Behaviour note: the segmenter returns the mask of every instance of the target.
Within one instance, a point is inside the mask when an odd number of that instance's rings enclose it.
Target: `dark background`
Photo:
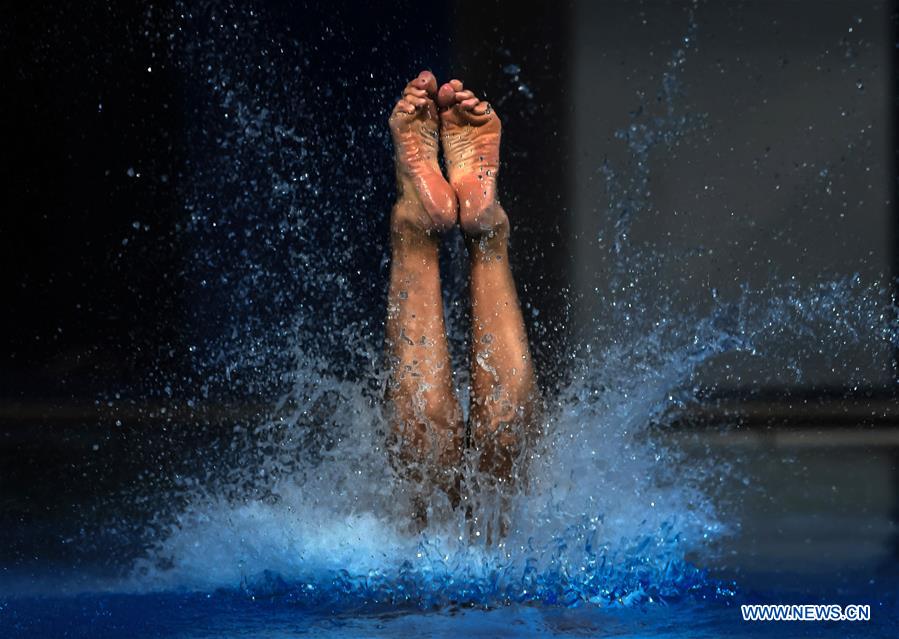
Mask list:
[[[5,212],[0,229],[4,302],[0,394],[9,400],[84,400],[127,389],[148,393],[162,379],[190,370],[192,355],[179,344],[199,321],[189,300],[194,275],[184,268],[197,248],[185,234],[191,161],[199,146],[190,133],[207,114],[198,103],[180,49],[164,35],[187,5],[164,4],[141,8],[90,3],[17,9],[7,26],[3,104]],[[696,5],[699,47],[685,66],[683,111],[711,114],[713,143],[668,153],[651,177],[657,211],[637,232],[678,233],[677,222],[668,212],[689,206],[704,180],[718,183],[723,196],[690,209],[693,235],[669,248],[674,256],[696,247],[719,248],[720,259],[694,262],[696,287],[726,288],[796,274],[802,279],[859,272],[869,279],[888,277],[896,268],[891,111],[890,8],[884,3],[825,2],[811,19],[804,3],[749,2],[722,7]],[[346,111],[373,113],[393,96],[373,100],[365,80],[375,71],[402,78],[402,70],[429,65],[442,77],[458,75],[506,108],[502,194],[517,223],[519,281],[523,299],[556,317],[563,335],[573,317],[595,314],[594,303],[567,304],[608,274],[604,258],[583,240],[608,196],[594,174],[601,161],[623,160],[613,135],[641,105],[640,93],[652,93],[688,25],[688,4],[672,2],[545,5],[521,14],[500,3],[459,3],[441,8],[410,5],[346,4],[324,9],[275,2],[264,7],[260,40],[313,41],[329,28],[342,36],[319,43],[314,64],[305,69],[307,86],[355,83],[341,98],[351,104]],[[369,147],[367,169],[381,181],[372,206],[390,207],[389,158],[383,144]],[[716,220],[722,209],[736,209],[740,218],[757,220],[755,256],[739,244],[748,229]],[[822,168],[829,168],[844,197],[814,200]],[[218,4],[194,6],[196,36],[205,37]],[[752,121],[734,108],[752,99],[769,107]],[[872,122],[878,126],[852,150],[848,134]],[[839,226],[839,202],[865,199]],[[826,131],[826,138],[795,137],[807,122]],[[741,156],[723,163],[718,149],[735,143]],[[384,244],[378,243],[358,263],[369,267]],[[787,199],[762,191],[779,180]],[[839,386],[839,380],[824,378],[810,384]],[[886,385],[893,373],[868,377]],[[377,312],[379,297],[373,295],[368,314]],[[811,163],[805,175],[791,167]],[[714,82],[704,80],[725,65]],[[773,103],[790,87],[786,102]]]
[[[210,3],[23,5],[10,12],[3,30],[2,135],[3,214],[0,218],[0,458],[6,559],[26,563],[37,539],[50,540],[42,554],[69,552],[52,542],[72,534],[92,514],[73,514],[73,504],[100,503],[148,467],[178,467],[179,451],[219,437],[217,427],[243,415],[255,394],[245,385],[225,402],[190,410],[176,398],[195,398],[203,382],[195,351],[242,317],[222,287],[201,288],[198,283],[218,270],[198,240],[225,241],[191,232],[191,216],[200,196],[227,200],[234,185],[207,180],[200,187],[221,186],[219,193],[197,193],[198,160],[214,153],[220,112],[203,102],[197,82],[206,53],[259,59],[258,50],[282,51],[274,64],[283,70],[305,59],[302,83],[322,105],[320,114],[362,131],[383,120],[405,78],[429,67],[441,78],[460,76],[498,106],[504,121],[504,167],[500,193],[515,223],[515,264],[523,305],[540,310],[541,325],[527,312],[545,385],[566,359],[566,339],[600,312],[588,293],[610,268],[587,240],[595,213],[609,201],[595,172],[604,158],[628,167],[613,134],[651,107],[667,64],[689,30],[691,2],[548,3],[523,11],[512,2],[398,3],[328,3],[328,7],[277,2],[259,5],[255,36],[235,27],[234,45],[222,32],[246,17],[249,7]],[[696,290],[766,281],[772,272],[804,278],[861,273],[886,285],[899,269],[895,195],[895,8],[888,3],[821,2],[696,4],[698,51],[689,54],[684,109],[712,115],[708,141],[667,156],[653,173],[654,211],[644,231],[662,238],[674,228],[665,212],[685,206],[708,177],[732,200],[695,206],[692,230],[726,257],[755,246],[743,259],[695,263]],[[316,142],[332,167],[370,175],[370,245],[347,259],[373,293],[353,311],[361,318],[382,315],[386,272],[382,264],[392,183],[386,126],[363,141],[350,143],[341,132]],[[762,406],[743,402],[754,390],[733,383],[719,390],[763,427],[809,421],[790,397],[821,397],[814,423],[846,423],[847,387],[824,371],[801,387],[775,386]],[[848,421],[890,425],[895,419],[895,351],[881,349],[864,357],[869,382]],[[854,202],[852,221],[840,226],[841,205],[821,195],[817,176],[826,165],[838,176],[836,187]],[[738,206],[741,217],[763,221],[757,236],[713,221],[721,206]],[[267,299],[261,317],[283,313],[304,298],[301,288]],[[248,183],[280,160],[262,156],[239,172]],[[844,144],[852,132],[873,121],[877,126],[853,152]],[[827,132],[828,140],[789,137],[810,121]],[[246,66],[243,82],[266,82],[267,68]],[[266,272],[293,282],[286,263],[268,265]],[[256,214],[267,224],[281,215],[275,205]],[[785,200],[758,186],[764,182],[795,195]],[[722,161],[723,150],[738,145],[738,159]],[[804,172],[795,168],[804,158],[815,166]],[[689,237],[672,255],[697,243]],[[710,405],[707,420],[721,417]],[[216,243],[219,258],[230,249]]]
[[[171,2],[144,6],[112,3],[33,5],[16,9],[3,32],[3,154],[4,213],[0,222],[3,323],[0,339],[0,452],[4,570],[24,565],[33,578],[44,560],[85,556],[113,564],[140,545],[122,528],[118,536],[97,531],[130,512],[142,493],[166,494],[178,473],[196,471],[197,453],[227,439],[235,424],[251,421],[280,390],[274,373],[252,374],[228,384],[207,371],[231,331],[247,332],[242,348],[259,348],[258,334],[272,333],[277,346],[262,345],[269,355],[292,334],[279,318],[292,315],[300,304],[315,309],[310,322],[323,326],[359,323],[363,330],[381,331],[386,288],[387,219],[393,196],[393,172],[386,118],[405,82],[423,68],[509,93],[516,86],[502,68],[513,61],[530,66],[545,107],[561,106],[541,114],[512,97],[506,101],[506,155],[512,157],[502,190],[517,213],[522,257],[549,240],[540,260],[516,258],[525,305],[538,304],[561,321],[538,349],[548,363],[565,333],[563,219],[545,224],[545,210],[560,210],[563,164],[544,159],[563,156],[565,74],[564,8],[508,17],[502,5],[462,3],[455,7],[420,3],[267,3],[256,5]],[[241,117],[240,106],[223,107],[218,90],[227,82],[242,88],[251,108],[256,85],[263,106],[282,110],[271,118],[309,135],[305,145],[284,154],[314,153],[317,183],[335,193],[309,195],[319,209],[345,214],[366,194],[365,218],[356,211],[357,232],[371,242],[353,242],[339,267],[353,278],[357,291],[352,307],[327,308],[338,291],[318,281],[309,286],[288,256],[299,252],[295,237],[270,231],[289,216],[290,202],[270,195],[271,172],[301,177],[291,158],[273,157],[271,146],[232,139],[224,118]],[[235,236],[209,230],[216,205],[243,224]],[[323,248],[311,257],[328,261],[335,220],[312,220]],[[144,503],[135,519],[151,514],[156,505]],[[340,350],[335,348],[333,369],[340,371]],[[533,135],[534,121],[548,134]],[[234,158],[252,162],[236,168]]]

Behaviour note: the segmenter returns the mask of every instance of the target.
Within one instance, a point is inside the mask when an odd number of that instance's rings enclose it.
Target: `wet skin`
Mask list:
[[[423,525],[427,518],[426,499],[433,486],[442,490],[455,508],[464,496],[460,481],[477,482],[478,489],[509,494],[523,476],[527,443],[533,439],[537,418],[537,391],[529,346],[508,257],[509,219],[495,197],[502,123],[493,109],[455,79],[439,87],[432,73],[425,71],[410,82],[389,117],[395,150],[398,196],[391,215],[391,270],[386,329],[390,374],[386,396],[391,425],[393,464],[410,482],[415,519]],[[465,236],[470,260],[472,323],[470,414],[467,430],[455,392],[444,324],[438,258],[440,234],[458,222]],[[476,459],[477,477],[462,478],[462,462],[466,439]],[[441,173],[437,152],[442,147],[449,180]]]

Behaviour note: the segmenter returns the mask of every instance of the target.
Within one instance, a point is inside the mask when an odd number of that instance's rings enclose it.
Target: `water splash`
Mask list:
[[[624,605],[697,596],[728,597],[731,593],[684,559],[729,529],[717,506],[721,479],[712,460],[692,467],[682,463],[682,451],[655,436],[697,399],[696,372],[718,357],[784,357],[784,370],[798,378],[810,358],[825,357],[841,367],[841,349],[869,342],[874,351],[897,344],[896,308],[880,285],[850,278],[805,289],[791,284],[743,291],[737,300],[712,299],[709,310],[671,311],[675,290],[645,300],[635,287],[612,282],[611,315],[575,338],[566,381],[550,399],[545,432],[533,464],[530,491],[512,503],[512,531],[501,545],[478,543],[461,517],[415,535],[407,530],[408,505],[383,451],[385,424],[379,407],[383,380],[380,368],[382,294],[387,266],[384,221],[390,190],[389,152],[382,113],[361,113],[347,108],[349,91],[358,89],[360,70],[316,85],[310,63],[315,43],[293,43],[299,64],[285,70],[278,44],[240,37],[261,27],[254,14],[222,9],[228,16],[182,16],[185,45],[175,43],[195,107],[185,205],[190,218],[185,231],[197,248],[186,264],[187,279],[195,285],[192,344],[196,344],[197,372],[183,385],[201,398],[248,397],[261,406],[256,414],[237,424],[217,448],[197,455],[196,472],[178,477],[148,532],[148,545],[123,587],[136,590],[192,590],[241,589],[250,594],[278,595],[302,605],[330,609],[405,605],[424,608],[464,603],[492,606],[510,602]],[[636,170],[603,166],[612,203],[609,213],[620,272],[654,268],[628,244],[628,231],[649,203],[649,150],[691,134],[698,121],[676,111],[677,74],[696,35],[693,19],[662,83],[666,111],[648,123],[634,123],[618,135],[637,159]],[[464,342],[464,312],[451,305],[452,338],[459,351]],[[403,85],[405,69],[383,69],[378,91]],[[314,95],[326,94],[331,110],[326,122]],[[208,26],[219,24],[234,37],[223,37]],[[510,64],[506,73],[517,78],[520,68]],[[785,338],[795,349],[782,354]],[[338,37],[325,25],[322,37]]]
[[[651,166],[650,154],[657,146],[670,151],[685,136],[702,128],[707,114],[691,112],[682,105],[683,90],[681,78],[690,52],[695,51],[698,34],[698,26],[692,8],[688,15],[688,28],[682,39],[682,45],[675,49],[666,65],[657,94],[652,100],[642,99],[631,115],[631,123],[615,132],[615,138],[625,143],[631,156],[626,172],[617,171],[607,160],[602,163],[600,171],[605,180],[610,202],[608,218],[612,228],[600,233],[611,237],[611,247],[619,266],[615,275],[620,276],[628,261],[623,253],[629,246],[629,231],[634,219],[647,210],[652,198],[650,183]],[[652,103],[661,104],[661,112],[653,112]]]

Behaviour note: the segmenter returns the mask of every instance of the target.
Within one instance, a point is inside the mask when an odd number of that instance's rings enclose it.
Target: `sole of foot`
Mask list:
[[[409,227],[427,232],[444,231],[456,224],[458,216],[458,207],[455,192],[442,174],[438,160],[440,121],[436,105],[437,91],[437,80],[431,72],[423,71],[405,86],[403,96],[394,107],[388,120],[394,144],[399,196],[393,222],[395,226]]]
[[[496,183],[499,166],[499,156],[502,126],[499,118],[489,103],[481,100],[471,91],[465,89],[461,81],[453,80],[440,87],[437,96],[437,105],[441,123],[440,134],[449,180],[456,193],[459,203],[459,221],[463,231],[470,236],[480,236],[497,233],[508,228],[508,219],[496,200]]]

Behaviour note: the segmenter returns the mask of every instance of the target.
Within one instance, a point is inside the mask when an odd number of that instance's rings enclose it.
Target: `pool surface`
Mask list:
[[[378,608],[336,611],[310,610],[303,606],[301,592],[253,596],[237,590],[212,593],[135,595],[100,594],[65,597],[6,599],[1,604],[4,637],[289,637],[297,636],[324,637],[714,637],[726,636],[825,637],[895,637],[899,631],[896,583],[861,577],[839,583],[825,593],[768,590],[763,592],[743,591],[725,601],[693,597],[680,601],[637,604],[629,607],[582,604],[574,607],[512,604],[491,609],[474,606],[452,606],[430,611]],[[799,603],[870,602],[871,622],[743,622],[738,604],[782,602]],[[771,578],[771,584],[784,579],[781,575]]]

